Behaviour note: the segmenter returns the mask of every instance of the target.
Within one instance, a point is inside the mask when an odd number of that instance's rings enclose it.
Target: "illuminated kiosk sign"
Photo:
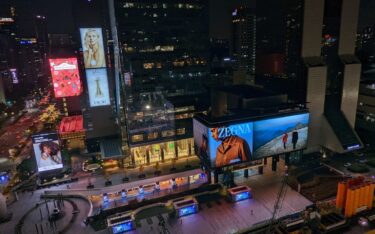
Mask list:
[[[46,171],[63,168],[60,145],[58,139],[57,133],[46,133],[42,134],[38,134],[32,136],[33,147],[37,164],[38,170],[40,172]]]
[[[174,202],[173,206],[177,213],[178,217],[181,217],[197,213],[198,211],[198,203],[193,197],[193,199],[178,201],[179,202]]]
[[[240,186],[236,187],[228,189],[228,193],[230,197],[230,199],[234,202],[240,201],[248,199],[252,198],[251,197],[251,190],[249,187],[245,186]]]
[[[78,67],[77,58],[59,58],[57,59],[49,59],[51,73],[53,84],[55,96],[57,98],[76,96],[80,95],[82,90],[81,85]]]
[[[131,212],[130,214],[128,211],[127,213],[117,214],[112,216],[107,219],[108,226],[111,227],[112,233],[115,234],[119,234],[127,232],[135,229],[134,221],[133,221]]]
[[[134,224],[132,220],[129,220],[129,221],[113,226],[112,225],[112,230],[113,234],[119,234],[124,233],[130,231],[134,229]]]

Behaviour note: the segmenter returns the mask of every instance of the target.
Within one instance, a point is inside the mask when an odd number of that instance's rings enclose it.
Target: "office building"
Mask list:
[[[244,71],[248,75],[250,79],[249,81],[252,83],[254,82],[255,69],[256,49],[256,21],[255,10],[251,8],[244,7],[240,7],[235,9],[232,13],[232,41],[233,45],[232,48],[233,52],[233,56],[236,60],[237,64],[237,70]]]
[[[169,105],[171,99],[179,99],[179,96],[193,96],[198,95],[206,91],[203,85],[209,78],[209,68],[208,5],[207,1],[200,0],[196,1],[190,0],[185,0],[177,3],[171,0],[159,1],[129,1],[115,0],[109,17],[117,23],[110,22],[116,27],[118,41],[113,42],[118,45],[119,53],[113,56],[118,58],[122,76],[121,83],[115,84],[121,91],[121,99],[116,103],[121,103],[119,109],[126,113],[120,119],[123,132],[123,140],[127,136],[132,157],[131,163],[136,165],[174,158],[182,155],[175,151],[183,146],[185,155],[192,155],[191,150],[187,151],[189,143],[177,143],[183,139],[192,138],[192,133],[186,134],[176,126],[174,111],[182,108]],[[189,128],[189,121],[185,127]],[[187,108],[192,112],[196,110]]]
[[[308,151],[318,151],[320,146],[331,151],[342,153],[362,147],[362,143],[354,129],[359,87],[361,64],[354,54],[359,4],[359,0],[328,1],[317,0],[305,0],[303,11],[303,28],[301,54],[305,66],[304,73],[307,79],[306,94],[306,102],[311,114]],[[321,47],[322,36],[335,38],[338,40],[331,40]]]

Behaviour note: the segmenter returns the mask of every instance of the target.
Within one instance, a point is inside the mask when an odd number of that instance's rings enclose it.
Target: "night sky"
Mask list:
[[[41,14],[47,16],[47,27],[49,33],[70,33],[74,31],[73,14],[72,15],[74,5],[73,2],[81,1],[85,1],[88,5],[93,4],[86,0],[20,0],[21,2],[25,3],[33,9],[36,14]],[[254,8],[256,0],[207,0],[210,4],[210,33],[211,37],[230,39],[231,26],[231,13],[234,8],[243,5]],[[371,25],[375,23],[375,0],[361,0],[361,7],[358,25],[358,31],[362,31],[364,27]],[[28,34],[29,25],[23,27],[26,34]],[[93,2],[98,0],[92,0]]]

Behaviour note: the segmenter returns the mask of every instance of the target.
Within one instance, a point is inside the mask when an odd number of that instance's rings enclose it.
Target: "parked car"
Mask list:
[[[352,164],[348,162],[349,163],[345,163],[344,166],[345,167],[350,167]]]

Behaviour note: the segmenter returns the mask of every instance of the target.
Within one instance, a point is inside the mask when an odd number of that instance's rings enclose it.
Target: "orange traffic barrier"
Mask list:
[[[336,199],[336,207],[339,208],[343,208],[345,200],[344,197],[345,192],[346,194],[345,187],[345,183],[343,182],[339,182],[338,185],[338,187]]]
[[[359,208],[360,196],[360,189],[357,185],[354,189],[354,198],[352,206],[352,214],[356,214],[357,210],[358,206]]]
[[[354,190],[352,188],[348,188],[347,191],[346,201],[345,206],[345,213],[344,213],[346,217],[351,217],[352,215],[352,209],[354,194]]]

